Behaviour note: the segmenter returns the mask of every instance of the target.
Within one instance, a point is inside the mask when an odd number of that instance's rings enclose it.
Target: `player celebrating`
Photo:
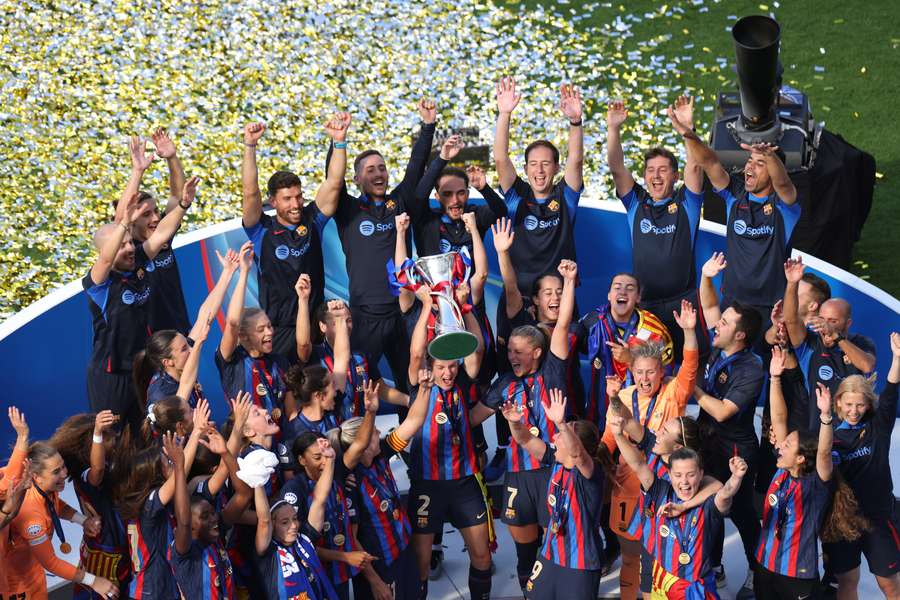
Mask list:
[[[315,201],[304,205],[302,186],[298,175],[288,171],[278,171],[271,176],[267,185],[268,200],[277,212],[274,218],[264,213],[258,179],[256,148],[266,129],[265,124],[257,122],[247,124],[244,129],[244,151],[241,169],[243,194],[242,223],[248,238],[252,241],[259,272],[259,301],[274,328],[273,349],[275,353],[288,355],[293,347],[298,301],[293,286],[301,274],[308,274],[314,286],[309,301],[310,310],[314,310],[324,300],[324,271],[322,251],[322,230],[337,208],[338,196],[343,184],[347,164],[346,138],[351,120],[350,114],[338,112],[326,124],[324,128],[333,141],[333,157],[328,166],[325,180],[316,193]]]
[[[679,177],[677,158],[670,150],[655,146],[644,154],[644,187],[637,183],[625,164],[621,140],[621,127],[628,115],[623,101],[609,102],[607,117],[607,154],[617,196],[625,206],[632,248],[633,272],[644,284],[641,294],[642,307],[650,311],[660,319],[674,338],[675,363],[681,363],[681,331],[671,314],[679,309],[680,300],[696,297],[696,278],[694,254],[694,244],[699,225],[702,202],[702,173],[688,152],[684,173],[684,185],[675,190]],[[681,122],[693,128],[693,97],[679,96],[671,110]]]
[[[534,279],[553,270],[562,259],[575,260],[574,228],[577,205],[583,189],[583,136],[582,103],[580,91],[570,85],[562,85],[560,97],[560,110],[569,122],[568,151],[564,176],[560,182],[554,181],[559,169],[559,151],[551,142],[544,140],[535,141],[528,145],[524,154],[527,183],[518,176],[509,154],[509,132],[511,115],[521,99],[511,78],[504,78],[497,84],[496,91],[498,114],[493,151],[500,187],[505,199],[508,217],[512,219],[516,242],[510,250],[513,262],[517,267],[519,290],[524,296],[530,292]]]

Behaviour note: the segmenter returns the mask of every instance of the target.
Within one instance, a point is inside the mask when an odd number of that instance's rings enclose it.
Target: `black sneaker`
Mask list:
[[[736,600],[755,600],[755,594],[753,588],[753,571],[750,571],[747,575],[744,583],[736,595]]]
[[[712,569],[715,574],[716,585],[717,589],[722,589],[727,587],[727,579],[722,565],[718,565]]]
[[[506,471],[506,447],[498,447],[493,457],[484,470],[484,476],[485,482],[493,482],[502,478]]]
[[[433,549],[432,551],[429,569],[429,579],[433,581],[439,579],[443,570],[442,563],[443,565],[444,555],[443,550]]]

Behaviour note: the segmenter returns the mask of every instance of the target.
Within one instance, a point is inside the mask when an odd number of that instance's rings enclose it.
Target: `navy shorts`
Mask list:
[[[559,566],[543,557],[539,556],[535,563],[527,583],[525,596],[530,600],[595,600],[598,596],[599,587],[603,573],[599,570],[582,570]]]
[[[521,526],[536,524],[545,525],[549,522],[549,514],[546,502],[551,469],[548,467],[534,470],[513,472],[506,471],[503,490],[503,503],[501,508],[502,522],[508,525]]]
[[[864,533],[861,538],[855,541],[847,541],[823,543],[826,569],[832,573],[839,575],[857,568],[861,565],[861,554],[865,555],[871,574],[882,577],[888,577],[900,571],[900,524],[896,515],[889,519],[872,519],[872,529]]]
[[[453,527],[460,529],[487,523],[489,513],[484,496],[474,475],[460,479],[447,481],[431,480],[412,480],[410,488],[408,510],[414,533],[425,534],[435,534],[441,531],[444,522],[450,522]]]
[[[640,592],[646,594],[651,594],[652,592],[654,558],[642,545],[640,559]]]

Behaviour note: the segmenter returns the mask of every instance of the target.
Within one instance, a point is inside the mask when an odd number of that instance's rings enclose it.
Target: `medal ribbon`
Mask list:
[[[443,390],[438,388],[439,397],[442,405],[447,413],[453,432],[462,441],[463,426],[461,421],[462,415],[462,409],[458,386],[454,385],[453,390]]]
[[[61,544],[66,543],[66,540],[59,516],[53,503],[49,496],[39,487],[35,481],[31,481],[34,488],[45,501],[45,505],[50,515],[54,530],[59,539]]]
[[[532,421],[532,412],[530,409],[534,403],[531,398],[531,394],[535,381],[535,376],[531,375],[521,380],[523,388],[523,397],[522,406],[524,410],[524,416],[529,427],[536,427],[540,432],[540,426]]]
[[[555,505],[551,507],[552,511],[551,518],[551,523],[557,523],[560,529],[567,517],[568,510],[569,486],[571,485],[572,475],[571,470],[564,467],[560,471],[558,477],[554,476],[553,486],[557,486],[556,501]]]
[[[680,553],[688,553],[689,544],[691,536],[692,528],[688,521],[688,516],[694,511],[692,510],[681,515],[680,517],[667,519],[671,530],[674,534],[680,549]]]
[[[653,412],[658,397],[658,393],[653,395],[649,404],[645,415],[643,419],[640,419],[639,411],[638,394],[636,387],[633,393],[632,400],[633,410],[632,415],[636,418],[642,426],[646,427]]]
[[[254,359],[253,370],[259,381],[266,388],[266,398],[265,402],[267,410],[274,408],[277,398],[274,387],[273,379],[273,375],[276,371],[277,366],[273,366],[273,374],[270,374],[266,368],[264,359]],[[259,395],[254,388],[254,394]]]
[[[777,499],[776,509],[778,512],[775,530],[776,538],[780,541],[783,535],[783,530],[786,524],[788,513],[788,502],[793,496],[795,491],[800,485],[800,481],[792,481],[787,470],[781,476],[775,495]],[[784,485],[786,480],[788,483],[787,487]]]
[[[375,497],[369,496],[374,499],[377,498],[383,500],[387,500],[393,505],[400,505],[397,501],[399,497],[399,493],[396,488],[383,469],[380,458],[376,458],[370,467],[366,467],[360,464],[364,480],[375,489],[376,493]]]

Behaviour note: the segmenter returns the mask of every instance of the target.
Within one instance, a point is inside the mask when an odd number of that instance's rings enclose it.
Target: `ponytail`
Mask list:
[[[312,402],[313,393],[325,393],[332,376],[326,368],[320,365],[312,365],[306,366],[294,365],[288,371],[285,378],[287,386],[301,407],[309,406]]]
[[[187,415],[184,409],[185,401],[178,396],[167,396],[149,407],[145,418],[141,426],[140,440],[145,448],[154,445],[158,437],[164,433],[169,432],[185,435],[189,433],[185,428],[183,423]]]
[[[147,406],[147,392],[150,381],[156,373],[164,370],[162,361],[172,357],[171,347],[173,340],[180,334],[176,330],[168,329],[155,332],[150,338],[145,349],[138,352],[133,361],[133,378],[136,392],[141,410],[145,410]]]

